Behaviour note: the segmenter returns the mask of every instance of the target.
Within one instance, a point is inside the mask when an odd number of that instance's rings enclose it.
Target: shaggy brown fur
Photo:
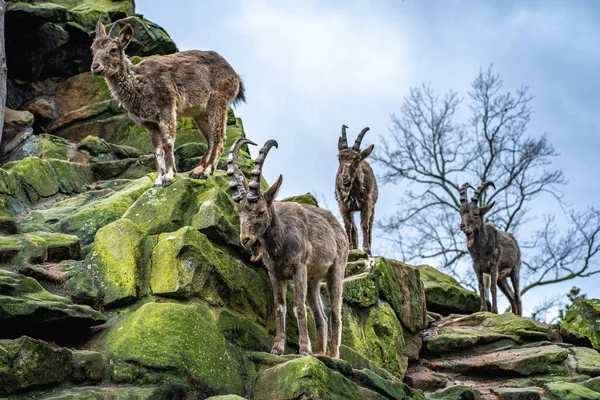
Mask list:
[[[494,226],[484,223],[483,217],[493,207],[494,202],[481,207],[477,205],[481,193],[489,186],[495,187],[492,182],[486,181],[481,184],[472,198],[470,203],[467,202],[467,189],[472,187],[467,183],[463,184],[460,190],[460,198],[461,206],[460,210],[461,218],[460,230],[466,234],[468,250],[473,260],[473,267],[476,273],[480,295],[480,311],[488,311],[485,295],[485,285],[482,274],[489,274],[491,278],[490,286],[492,299],[492,312],[498,313],[496,287],[498,286],[510,302],[513,313],[517,315],[522,315],[522,306],[519,288],[519,280],[521,261],[521,253],[517,242],[512,234],[497,230]],[[510,276],[514,291],[510,287],[506,279]]]
[[[361,152],[360,147],[362,139],[369,128],[365,128],[361,131],[352,148],[348,148],[346,133],[347,126],[342,125],[342,135],[339,140],[338,145],[339,152],[338,156],[339,162],[339,168],[336,176],[335,193],[343,220],[351,249],[358,249],[358,234],[354,219],[354,212],[360,211],[361,217],[361,226],[363,234],[363,250],[370,255],[371,251],[372,233],[374,217],[374,209],[378,196],[378,188],[373,170],[365,159],[369,156],[375,145],[370,146]]]
[[[133,28],[128,24],[120,30],[119,37],[114,37],[115,23],[107,36],[103,23],[99,21],[97,26],[96,37],[92,45],[93,59],[91,70],[93,74],[104,77],[114,98],[118,100],[133,119],[147,129],[153,146],[156,159],[157,178],[154,186],[163,186],[172,184],[175,172],[175,164],[173,151],[177,118],[183,116],[193,117],[208,144],[208,148],[197,167],[193,170],[190,176],[194,178],[204,178],[212,174],[224,149],[227,111],[230,104],[245,101],[244,88],[240,77],[220,54],[210,51],[187,51],[150,58],[134,66],[123,52],[133,36]]]
[[[348,243],[343,229],[331,212],[311,205],[288,202],[273,202],[282,181],[282,176],[265,192],[260,192],[260,177],[264,160],[270,148],[278,144],[273,140],[266,142],[255,162],[256,167],[252,172],[252,180],[248,185],[239,170],[237,160],[240,147],[246,143],[255,144],[246,139],[238,139],[230,149],[228,165],[229,184],[235,204],[235,209],[239,215],[241,228],[240,240],[243,247],[254,254],[261,254],[273,287],[276,324],[276,338],[271,353],[283,354],[286,341],[285,325],[287,280],[293,280],[294,290],[294,309],[299,329],[299,353],[305,355],[312,353],[307,327],[306,300],[314,314],[316,326],[316,354],[325,354],[327,342],[327,320],[320,297],[320,281],[326,279],[331,305],[332,335],[329,355],[338,359],[342,328],[341,314],[342,300],[342,284],[348,252]]]

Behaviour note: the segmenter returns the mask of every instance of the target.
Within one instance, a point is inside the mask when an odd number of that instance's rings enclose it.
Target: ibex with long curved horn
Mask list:
[[[352,148],[348,147],[346,132],[347,126],[342,124],[342,133],[338,143],[338,150],[339,168],[336,176],[335,193],[351,249],[358,248],[358,234],[354,219],[354,212],[360,211],[361,217],[361,226],[363,234],[363,250],[370,255],[371,251],[372,233],[374,217],[374,209],[378,196],[378,186],[372,168],[365,159],[369,156],[375,145],[371,145],[361,152],[360,147],[363,138],[369,128],[364,128],[359,134]]]
[[[488,186],[495,187],[492,181],[485,181],[476,190],[470,202],[467,201],[467,190],[472,186],[466,182],[460,189],[460,211],[461,219],[460,228],[465,234],[467,238],[467,246],[473,262],[473,267],[476,273],[481,302],[480,311],[488,311],[485,295],[485,286],[482,274],[490,274],[491,280],[492,312],[498,313],[496,286],[498,286],[508,299],[514,314],[522,316],[522,306],[519,288],[519,279],[521,263],[521,254],[517,241],[511,233],[497,230],[494,226],[484,223],[483,217],[493,207],[495,201],[481,207],[477,204],[481,195]],[[507,279],[510,275],[513,289],[509,286]]]
[[[146,128],[150,137],[156,159],[157,178],[154,186],[164,186],[173,183],[175,168],[173,148],[175,136],[177,118],[183,116],[193,116],[209,147],[197,166],[191,173],[192,178],[205,178],[213,173],[224,148],[227,111],[229,105],[245,101],[244,87],[240,77],[220,54],[212,51],[186,51],[150,58],[136,65],[132,64],[123,52],[133,37],[133,28],[128,24],[121,29],[119,35],[115,37],[115,30],[119,21],[115,22],[107,35],[103,24],[101,15],[96,28],[96,36],[92,45],[93,59],[91,70],[92,74],[104,77],[114,98],[118,100],[133,119]]]
[[[348,244],[343,229],[331,212],[311,205],[288,202],[274,202],[275,197],[282,182],[282,175],[267,191],[261,192],[260,185],[263,164],[268,151],[278,143],[273,140],[267,141],[257,157],[249,185],[239,170],[237,161],[240,148],[245,144],[256,144],[242,137],[234,143],[229,153],[228,166],[229,185],[235,205],[235,209],[239,215],[241,231],[240,240],[243,247],[254,254],[261,254],[272,284],[274,295],[276,330],[275,340],[271,353],[283,354],[286,342],[285,325],[287,280],[294,280],[294,311],[298,322],[299,334],[299,352],[304,355],[311,354],[311,345],[307,328],[306,300],[314,314],[316,326],[316,353],[325,354],[327,340],[327,322],[320,296],[320,281],[326,279],[331,305],[332,335],[329,356],[338,358],[342,327],[341,315],[342,299],[342,285],[348,253]]]

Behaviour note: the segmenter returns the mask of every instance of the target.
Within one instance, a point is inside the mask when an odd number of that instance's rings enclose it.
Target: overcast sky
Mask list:
[[[181,49],[215,50],[225,57],[245,81],[247,103],[236,108],[236,114],[242,118],[248,137],[260,144],[272,137],[279,142],[279,148],[270,151],[263,174],[272,183],[280,172],[284,178],[279,198],[311,191],[339,217],[333,194],[333,186],[337,165],[337,141],[342,123],[349,126],[349,141],[365,126],[372,128],[363,141],[363,146],[379,142],[378,135],[388,135],[391,113],[397,112],[410,87],[429,81],[438,94],[453,89],[464,96],[479,70],[493,63],[495,72],[500,74],[506,89],[513,90],[525,83],[536,97],[532,104],[535,113],[528,130],[533,136],[547,132],[551,142],[560,154],[554,165],[564,170],[569,183],[565,199],[579,209],[598,204],[597,197],[600,192],[600,129],[598,116],[600,83],[600,4],[591,0],[467,1],[450,0],[330,1],[240,1],[145,0],[137,2],[137,12],[164,27]],[[530,291],[523,299],[525,314],[546,297],[565,292],[576,283],[590,296],[600,297],[599,276]],[[383,186],[376,211],[378,217],[392,214],[403,187]],[[373,246],[376,254],[387,246],[376,231]],[[541,208],[554,206],[541,200],[537,205]]]

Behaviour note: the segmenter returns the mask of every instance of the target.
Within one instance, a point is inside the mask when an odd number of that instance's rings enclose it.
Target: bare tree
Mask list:
[[[6,3],[4,0],[0,0],[0,145],[2,142],[2,137],[5,115],[5,110],[7,90],[7,66],[6,62],[5,39],[5,27],[4,29],[5,21]]]
[[[553,168],[552,163],[557,154],[545,135],[531,136],[526,131],[532,115],[531,103],[533,98],[526,86],[510,91],[503,90],[503,81],[490,68],[480,71],[467,95],[469,116],[464,124],[459,121],[463,99],[452,91],[440,98],[429,85],[412,88],[402,104],[399,115],[393,115],[390,138],[381,137],[383,144],[373,158],[381,168],[380,182],[396,184],[401,182],[407,184],[407,190],[399,200],[397,213],[378,221],[378,225],[393,242],[405,259],[434,263],[475,290],[475,281],[472,273],[464,236],[459,232],[460,218],[459,185],[463,182],[495,181],[499,190],[482,195],[483,205],[495,200],[496,206],[487,215],[487,220],[500,229],[519,236],[519,231],[536,232],[521,239],[523,252],[522,295],[535,287],[600,273],[598,262],[600,216],[597,210],[591,209],[583,213],[565,213],[565,221],[560,225],[565,233],[562,237],[553,217],[547,217],[541,228],[534,207],[541,197],[554,199],[560,207],[565,207],[562,189],[567,183],[560,169]]]

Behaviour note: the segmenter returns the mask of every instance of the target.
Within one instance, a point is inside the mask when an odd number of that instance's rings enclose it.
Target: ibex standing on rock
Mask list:
[[[264,160],[271,147],[277,147],[277,142],[273,140],[267,141],[257,157],[250,184],[246,182],[238,167],[238,152],[245,143],[255,145],[250,140],[241,138],[234,143],[229,153],[228,166],[229,185],[240,221],[241,230],[240,239],[243,247],[255,254],[261,254],[269,275],[274,293],[276,336],[271,353],[283,354],[286,342],[285,324],[287,280],[293,280],[294,290],[294,311],[298,322],[299,334],[299,353],[305,355],[311,354],[311,345],[307,328],[306,300],[314,314],[316,325],[316,353],[325,354],[327,342],[327,322],[320,296],[320,281],[326,279],[331,308],[332,334],[329,356],[338,358],[342,327],[341,315],[342,299],[342,285],[348,253],[348,243],[343,229],[335,217],[329,211],[310,205],[291,202],[273,202],[282,181],[282,176],[265,192],[260,191],[260,181]]]
[[[230,104],[245,101],[244,88],[240,77],[227,62],[217,52],[192,50],[150,58],[136,65],[131,64],[124,51],[133,36],[133,28],[128,24],[123,27],[117,38],[115,35],[116,21],[107,35],[103,23],[98,21],[95,40],[92,45],[93,59],[91,70],[93,74],[104,77],[114,98],[118,100],[133,119],[147,129],[153,146],[156,159],[157,178],[154,186],[164,186],[173,183],[175,168],[173,148],[176,130],[176,121],[178,116],[193,116],[209,147],[197,167],[193,170],[190,176],[194,178],[205,178],[213,173],[224,148],[227,111]]]
[[[479,186],[470,202],[467,202],[467,189],[472,188],[470,184],[464,183],[460,189],[460,209],[461,219],[460,228],[465,234],[467,238],[467,246],[473,262],[473,267],[477,276],[481,304],[480,311],[488,311],[485,295],[485,287],[483,277],[484,273],[489,274],[491,278],[492,312],[498,313],[496,286],[500,288],[510,302],[513,313],[517,315],[522,315],[522,307],[519,289],[519,279],[521,263],[521,253],[516,240],[512,234],[497,230],[494,226],[484,223],[483,217],[493,206],[495,202],[490,203],[482,207],[478,207],[477,203],[482,192],[489,186],[495,187],[491,181],[485,181]],[[507,279],[510,275],[514,291],[510,288]]]
[[[369,127],[364,128],[359,134],[352,148],[348,148],[346,133],[347,126],[343,125],[341,136],[338,143],[339,155],[338,153],[339,165],[336,177],[335,194],[344,223],[351,250],[358,248],[358,234],[354,219],[354,212],[360,211],[361,225],[363,236],[363,249],[367,254],[371,255],[371,246],[375,204],[378,197],[378,188],[374,173],[369,163],[365,160],[372,152],[375,145],[371,145],[364,150],[360,151],[361,142]]]

